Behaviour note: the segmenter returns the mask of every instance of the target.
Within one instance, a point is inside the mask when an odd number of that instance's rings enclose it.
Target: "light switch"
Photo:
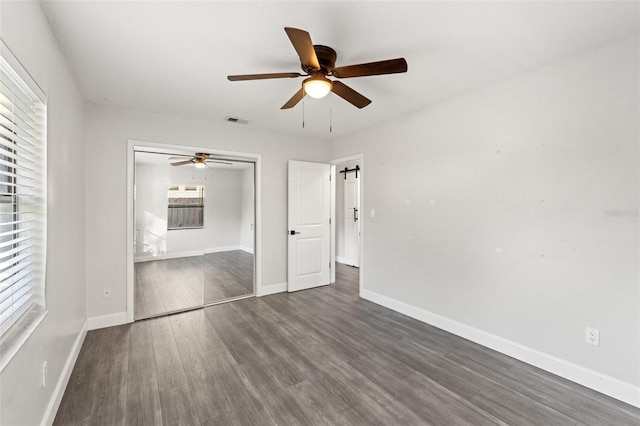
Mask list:
[[[374,208],[371,208],[370,211],[370,216],[371,218],[375,218],[375,215],[376,213]]]

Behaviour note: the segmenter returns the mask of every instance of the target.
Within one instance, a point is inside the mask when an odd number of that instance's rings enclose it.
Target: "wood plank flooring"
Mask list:
[[[337,284],[291,294],[284,293],[258,298],[251,298],[198,310],[88,333],[56,417],[55,425],[464,425],[640,425],[640,410],[488,349],[358,298],[358,269],[337,264]]]
[[[196,256],[136,263],[135,270],[134,318],[139,319],[179,310],[187,309],[235,297],[254,293],[253,282],[253,255],[240,250],[206,254],[202,256]]]

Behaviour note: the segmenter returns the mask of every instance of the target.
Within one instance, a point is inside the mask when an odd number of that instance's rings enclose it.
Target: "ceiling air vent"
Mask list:
[[[231,116],[227,116],[224,120],[225,121],[233,123],[242,124],[247,124],[248,122],[248,120],[243,119],[236,117]]]

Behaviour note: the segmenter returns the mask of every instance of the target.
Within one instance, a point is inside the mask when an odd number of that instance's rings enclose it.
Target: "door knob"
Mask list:
[[[295,230],[291,230],[290,232],[289,230],[289,235],[292,235],[301,234],[300,232],[296,232]]]

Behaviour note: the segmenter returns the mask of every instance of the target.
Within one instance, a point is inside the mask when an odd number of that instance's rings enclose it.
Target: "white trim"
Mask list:
[[[203,251],[190,251],[167,253],[156,255],[136,256],[134,260],[135,263],[151,261],[197,256],[201,256],[204,254],[209,254],[222,252],[242,250],[249,253],[253,253],[253,249],[237,245],[232,246],[224,246],[208,248]]]
[[[280,282],[282,283],[271,284],[263,286],[261,294],[257,295],[260,296],[258,297],[265,296],[277,293],[286,292],[287,290],[287,282]]]
[[[88,330],[88,320],[85,320],[76,338],[62,371],[46,410],[42,420],[41,425],[46,426],[52,425],[54,421],[63,396],[84,341]]]
[[[46,104],[47,95],[37,82],[17,58],[12,51],[0,37],[0,54],[18,76],[24,83],[29,91],[43,103]]]
[[[357,155],[348,156],[328,161],[328,164],[336,165],[338,164],[352,162],[357,161],[361,161],[364,155],[360,154],[355,154]]]
[[[360,268],[356,265],[353,265],[349,260],[345,258],[340,256],[336,256],[336,262],[349,266],[357,268]]]
[[[88,330],[93,330],[126,324],[127,322],[127,312],[120,312],[118,313],[110,314],[99,316],[91,317],[87,319],[88,323]]]
[[[640,408],[640,387],[634,385],[528,347],[520,344],[448,318],[368,290],[361,290],[361,297],[365,299],[474,342],[507,355],[614,398]]]
[[[134,197],[135,158],[135,146],[132,140],[127,140],[127,190],[126,209],[127,211],[126,238],[126,310],[128,323],[134,322],[134,297],[135,292],[134,285],[134,255],[136,250],[134,238],[135,221],[134,206],[135,202]]]
[[[330,177],[331,181],[330,188],[330,261],[331,265],[330,276],[330,284],[336,282],[336,265],[335,267],[336,259],[336,184],[335,186],[336,178],[336,165],[330,165]]]
[[[162,153],[175,153],[182,152],[186,154],[196,152],[208,152],[212,154],[236,158],[248,159],[254,162],[255,223],[254,258],[255,263],[254,274],[255,291],[256,295],[260,295],[262,291],[262,154],[222,150],[211,148],[197,147],[127,139],[127,225],[126,246],[127,260],[126,271],[127,299],[126,322],[134,322],[134,255],[135,251],[134,242],[134,192],[135,158],[133,153],[137,150]]]
[[[206,252],[200,251],[184,251],[186,252],[181,252],[167,253],[159,255],[153,256],[155,255],[139,256],[135,257],[134,262],[136,263],[152,261],[159,260],[165,260],[170,259],[187,257],[202,256]]]
[[[42,309],[36,305],[30,307],[23,315],[5,334],[0,337],[0,346],[2,346],[2,350],[0,350],[0,373],[7,367],[13,358],[48,314],[48,311]]]
[[[214,253],[232,251],[243,250],[243,248],[239,245],[235,245],[231,246],[223,246],[217,247],[207,248],[204,250],[205,254],[209,254]]]
[[[238,249],[247,253],[252,254],[254,253],[254,249],[251,247],[243,246],[239,246]]]
[[[256,295],[262,295],[262,255],[263,251],[262,242],[262,166],[261,155],[257,154],[254,172],[254,180],[255,190],[254,188],[255,204],[254,211],[255,217],[254,238],[254,254],[255,268],[254,273],[255,291]]]

